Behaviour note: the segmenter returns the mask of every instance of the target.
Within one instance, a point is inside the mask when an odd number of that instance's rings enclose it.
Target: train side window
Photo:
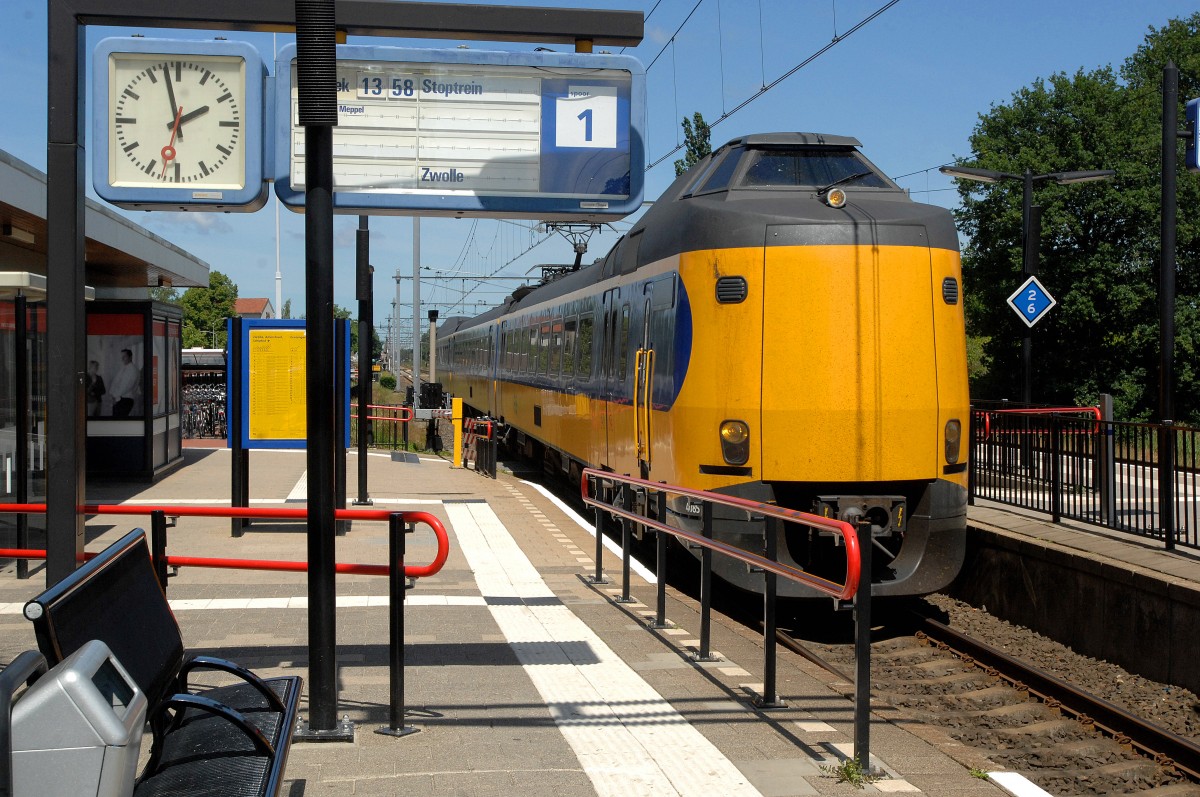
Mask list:
[[[561,317],[556,317],[553,322],[552,329],[551,342],[549,348],[549,366],[548,373],[552,376],[556,376],[560,373],[562,354],[562,332],[563,326]]]
[[[563,340],[562,369],[563,376],[569,379],[575,375],[575,355],[577,328],[577,320],[574,316],[566,320],[564,324]]]
[[[538,329],[535,325],[528,328],[527,342],[527,346],[524,357],[525,363],[522,371],[533,374],[536,370],[536,361],[538,334]]]
[[[546,374],[548,370],[549,358],[549,353],[551,338],[551,326],[548,322],[541,325],[537,358],[537,373],[542,374]]]
[[[620,353],[619,358],[619,369],[616,375],[624,382],[627,375],[628,355],[630,347],[629,331],[630,327],[630,309],[627,302],[622,308],[619,336],[617,338],[617,344]]]
[[[592,355],[594,319],[589,315],[585,315],[580,319],[578,339],[579,358],[577,372],[581,380],[585,381],[591,378],[592,370]]]

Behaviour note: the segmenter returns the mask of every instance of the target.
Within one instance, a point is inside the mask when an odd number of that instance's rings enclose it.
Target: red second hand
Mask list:
[[[164,161],[161,179],[165,179],[167,167],[170,161],[176,158],[176,151],[173,145],[178,131],[182,114],[182,107],[177,107],[176,116],[172,129],[171,138],[169,144],[163,147],[160,154]]]

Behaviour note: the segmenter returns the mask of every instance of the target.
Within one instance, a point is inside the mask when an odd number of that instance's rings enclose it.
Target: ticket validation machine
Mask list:
[[[94,639],[37,680],[15,703],[12,710],[12,763],[15,795],[40,795],[46,797],[125,797],[133,792],[147,706],[146,697],[103,642]]]

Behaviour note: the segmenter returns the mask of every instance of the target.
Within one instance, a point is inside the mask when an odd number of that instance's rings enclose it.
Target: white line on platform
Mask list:
[[[1016,797],[1052,797],[1054,796],[1039,787],[1017,772],[989,772],[987,777],[1005,790]]]
[[[573,520],[594,538],[595,534],[595,527],[542,485],[532,482],[521,480],[521,483],[531,487],[536,490],[557,506],[561,511]],[[656,574],[652,572],[637,560],[631,557],[631,570],[639,575],[649,584],[657,584]],[[601,540],[604,547],[619,558],[623,555],[620,546],[614,541],[605,535]]]
[[[168,601],[174,611],[249,609],[302,609],[308,607],[308,598],[304,596],[259,598],[222,598],[176,599]],[[487,605],[487,598],[476,595],[407,595],[404,605],[429,607],[470,606],[481,607]],[[337,608],[376,607],[387,607],[390,599],[385,595],[359,596],[338,596],[336,602]],[[24,603],[0,603],[0,615],[22,615]]]
[[[285,500],[289,502],[298,502],[307,500],[307,490],[308,484],[307,475],[307,471],[304,471],[288,495]]]
[[[630,795],[761,795],[734,765],[632,669],[566,606],[545,600],[556,597],[490,507],[483,503],[446,505],[448,517],[482,593],[503,599],[490,604],[488,608],[601,797]]]

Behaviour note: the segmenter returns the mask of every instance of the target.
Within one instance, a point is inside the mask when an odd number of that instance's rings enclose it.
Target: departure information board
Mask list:
[[[610,220],[632,213],[641,203],[645,157],[642,133],[644,110],[644,73],[636,59],[624,56],[542,52],[524,53],[341,46],[337,48],[338,124],[334,129],[334,204],[336,212],[534,218],[548,220]],[[282,50],[276,65],[276,193],[289,207],[302,210],[305,166],[304,132],[298,121],[294,45]]]

